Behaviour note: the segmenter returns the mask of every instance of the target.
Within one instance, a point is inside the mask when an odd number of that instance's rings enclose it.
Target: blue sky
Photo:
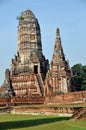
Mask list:
[[[86,18],[86,0],[0,0],[0,85],[2,84],[5,76],[5,70],[6,68],[10,68],[10,64],[11,58],[13,58],[17,51],[17,30],[18,22],[16,19],[20,14],[22,12],[29,8],[29,9],[33,11],[33,12],[37,18],[40,24],[42,39],[42,46],[44,55],[50,60],[51,60],[54,46],[55,41],[55,37],[56,29],[58,26],[60,28],[60,32],[61,36],[62,44],[65,56],[69,61],[70,66],[72,66],[77,63],[81,63],[84,65],[86,65]]]

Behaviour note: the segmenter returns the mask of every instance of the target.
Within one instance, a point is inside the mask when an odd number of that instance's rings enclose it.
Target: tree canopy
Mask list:
[[[75,87],[77,91],[86,90],[86,66],[84,66],[81,64],[77,64],[72,67],[73,75],[73,84]]]

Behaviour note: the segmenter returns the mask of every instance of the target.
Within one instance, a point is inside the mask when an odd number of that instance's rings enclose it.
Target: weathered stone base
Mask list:
[[[52,115],[65,116],[72,116],[75,110],[72,108],[63,108],[51,107],[53,108],[49,107],[45,107],[41,108],[43,107],[39,108],[40,107],[36,108],[38,107],[34,108],[35,107],[31,108],[27,107],[29,108],[13,108],[11,111],[12,114],[26,114],[37,115],[41,115],[39,114],[44,115],[42,114],[47,115]]]

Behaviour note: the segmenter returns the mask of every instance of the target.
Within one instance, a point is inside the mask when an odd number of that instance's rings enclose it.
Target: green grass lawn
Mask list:
[[[30,115],[20,115],[4,114],[0,114],[0,130],[86,130],[86,122],[85,120],[81,120],[77,121],[69,120],[69,118],[67,117],[60,117],[54,116],[38,115],[34,115],[36,116]]]

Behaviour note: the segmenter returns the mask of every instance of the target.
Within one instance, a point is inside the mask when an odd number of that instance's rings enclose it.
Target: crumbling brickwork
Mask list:
[[[52,96],[50,97],[46,97],[46,98],[45,102],[48,103],[53,103],[60,104],[73,103],[78,103],[85,102],[86,98],[86,91],[81,91],[77,92],[70,92],[59,95]]]

